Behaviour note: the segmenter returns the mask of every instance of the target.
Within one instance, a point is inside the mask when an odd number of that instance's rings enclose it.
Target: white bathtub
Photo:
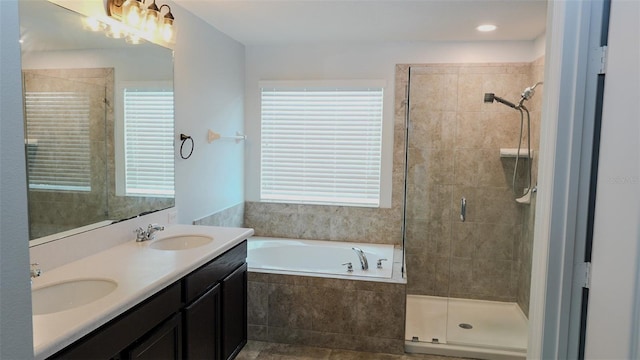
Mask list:
[[[248,250],[247,263],[250,271],[284,273],[282,274],[301,273],[326,274],[353,277],[365,277],[391,279],[394,257],[394,245],[387,245],[356,243],[332,241],[288,239],[261,237],[254,236],[248,239]],[[369,270],[362,270],[359,258],[352,247],[361,248],[368,260]],[[341,264],[352,263],[353,271],[348,273],[346,265]],[[388,259],[382,262],[382,269],[377,268],[378,259]]]

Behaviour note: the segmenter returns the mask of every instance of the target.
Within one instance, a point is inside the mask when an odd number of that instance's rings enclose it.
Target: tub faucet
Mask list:
[[[362,249],[356,247],[352,247],[352,250],[354,250],[358,256],[361,264],[362,270],[368,270],[368,262],[365,254]]]
[[[155,232],[164,230],[164,226],[163,226],[156,224],[149,224],[146,230],[141,227],[139,227],[135,230],[136,234],[136,240],[137,242],[141,242],[145,241],[152,240],[155,238]]]

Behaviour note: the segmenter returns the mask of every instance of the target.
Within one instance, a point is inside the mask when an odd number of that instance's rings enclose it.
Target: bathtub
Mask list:
[[[297,274],[321,276],[337,276],[341,278],[357,277],[391,279],[393,274],[394,252],[394,245],[354,243],[348,242],[288,239],[253,236],[248,239],[248,252],[247,259],[249,271],[288,274]],[[352,247],[361,248],[368,260],[369,270],[362,270],[359,258]],[[377,268],[378,259],[387,259],[382,262],[382,268]],[[349,272],[345,263],[352,263],[353,271]]]

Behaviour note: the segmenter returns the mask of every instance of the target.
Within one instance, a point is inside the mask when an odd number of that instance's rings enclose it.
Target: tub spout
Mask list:
[[[362,270],[368,270],[368,262],[365,254],[362,249],[356,247],[352,247],[352,250],[354,250],[358,256],[359,259],[361,264]]]

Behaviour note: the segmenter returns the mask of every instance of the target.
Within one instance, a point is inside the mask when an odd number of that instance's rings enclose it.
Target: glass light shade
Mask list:
[[[122,7],[122,18],[125,23],[131,26],[136,27],[140,26],[142,19],[142,10],[140,6],[140,2],[137,0],[126,0]]]
[[[175,30],[173,24],[173,19],[166,17],[163,19],[163,23],[161,29],[162,34],[162,38],[167,42],[173,42],[175,34]]]
[[[146,10],[146,12],[144,22],[144,31],[145,31],[151,34],[155,33],[155,32],[158,28],[159,23],[160,19],[160,13],[156,10],[150,8]]]

